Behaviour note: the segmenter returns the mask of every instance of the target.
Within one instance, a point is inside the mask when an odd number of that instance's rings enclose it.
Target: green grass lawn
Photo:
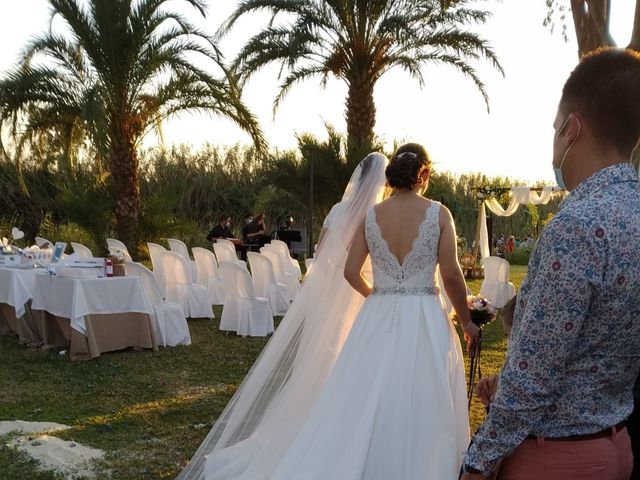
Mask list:
[[[193,342],[192,346],[162,349],[158,352],[141,352],[129,351],[105,354],[89,362],[71,362],[67,356],[53,351],[41,351],[25,348],[12,338],[0,337],[0,420],[51,421],[71,425],[72,429],[55,434],[62,438],[105,450],[108,455],[99,467],[102,473],[98,478],[143,479],[173,478],[196,449],[266,343],[266,339],[248,339],[222,333],[217,329],[218,321],[189,320]],[[50,472],[37,472],[35,464],[6,446],[6,440],[0,443],[0,480],[56,480],[60,477]],[[486,328],[482,364],[484,374],[496,373],[502,364],[506,343],[499,321]],[[511,266],[512,280],[517,289],[526,272],[526,267]],[[482,407],[474,404],[471,417],[473,429],[483,420]],[[475,294],[479,289],[481,281],[474,281],[469,284]],[[215,309],[216,317],[220,318],[220,309]]]

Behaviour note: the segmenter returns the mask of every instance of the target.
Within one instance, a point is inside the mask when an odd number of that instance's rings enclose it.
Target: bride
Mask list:
[[[385,168],[388,162],[385,156],[373,153],[364,158],[355,170],[340,202],[331,211],[325,222],[313,266],[306,277],[302,288],[274,334],[242,384],[189,463],[176,480],[254,480],[269,478],[306,419],[339,353],[364,300],[345,280],[343,274],[349,243],[369,208],[382,200],[385,188]]]
[[[470,320],[467,308],[465,283],[457,261],[455,229],[451,215],[446,208],[421,196],[428,186],[430,163],[426,151],[420,145],[408,144],[399,148],[386,171],[389,185],[397,190],[395,196],[368,210],[350,246],[344,274],[349,282],[366,300],[332,369],[303,425],[273,471],[256,472],[252,479],[287,480],[453,480],[458,478],[462,454],[468,446],[469,436],[462,351],[454,327],[445,315],[434,278],[439,265],[445,289],[460,319],[468,345],[472,346],[478,337],[478,329]],[[373,287],[362,274],[362,268],[369,254],[373,265]]]

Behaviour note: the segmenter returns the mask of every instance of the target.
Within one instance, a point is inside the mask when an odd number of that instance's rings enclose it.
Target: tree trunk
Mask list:
[[[609,29],[610,11],[610,0],[571,0],[571,6],[579,52],[579,57],[599,48],[614,45]]]
[[[640,51],[640,0],[636,0],[635,12],[634,17],[634,22],[631,41],[627,47],[635,50]]]
[[[115,190],[115,198],[114,211],[116,222],[116,229],[119,240],[123,241],[134,259],[138,257],[138,219],[140,198],[139,183],[138,158],[134,140],[128,133],[126,127],[119,127],[112,138],[111,169]]]
[[[370,80],[352,81],[349,85],[348,96],[346,102],[346,116],[348,140],[347,143],[347,157],[349,162],[359,161],[363,155],[370,152],[372,148],[374,136],[373,130],[375,123],[376,108],[373,96],[374,88],[374,82]]]

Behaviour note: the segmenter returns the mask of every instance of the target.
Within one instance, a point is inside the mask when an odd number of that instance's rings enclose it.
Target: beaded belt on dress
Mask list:
[[[436,287],[432,286],[416,287],[405,287],[401,286],[399,287],[374,287],[372,291],[372,295],[401,295],[412,296],[435,295],[440,295],[440,289]]]

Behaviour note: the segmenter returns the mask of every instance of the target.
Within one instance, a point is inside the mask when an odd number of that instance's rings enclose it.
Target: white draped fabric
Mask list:
[[[537,205],[543,205],[548,203],[553,193],[558,190],[557,187],[545,186],[540,194],[527,187],[518,187],[511,187],[509,203],[506,209],[502,207],[498,201],[492,197],[485,199],[481,204],[479,209],[477,231],[477,240],[479,243],[480,255],[483,260],[490,256],[490,250],[488,234],[486,223],[486,205],[495,216],[505,217],[513,215],[518,209],[520,205],[526,205],[530,204]]]
[[[36,270],[26,270],[14,268],[0,268],[0,303],[7,304],[15,308],[16,317],[20,318],[25,314],[27,304],[32,298],[32,293],[35,287]]]
[[[511,191],[512,195],[518,199],[519,204],[523,205],[530,204],[536,205],[547,204],[551,198],[553,192],[557,190],[557,187],[545,186],[540,194],[532,190],[528,187],[512,187]]]
[[[508,207],[505,209],[503,209],[499,202],[493,197],[486,199],[484,203],[494,214],[498,216],[505,217],[513,215],[518,209],[520,205],[515,195],[511,195]]]
[[[86,336],[86,329],[85,316],[94,314],[141,313],[153,315],[153,309],[147,300],[140,279],[136,277],[115,277],[111,278],[79,279],[44,275],[36,275],[32,306],[32,310],[43,310],[57,316],[70,319],[71,327]]]

